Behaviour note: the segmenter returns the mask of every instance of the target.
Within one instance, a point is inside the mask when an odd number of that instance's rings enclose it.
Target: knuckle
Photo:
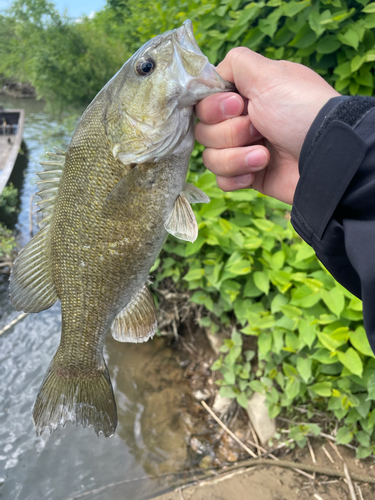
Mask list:
[[[224,134],[224,138],[225,146],[228,147],[232,147],[236,145],[238,132],[236,124],[234,120],[229,120],[225,123]]]

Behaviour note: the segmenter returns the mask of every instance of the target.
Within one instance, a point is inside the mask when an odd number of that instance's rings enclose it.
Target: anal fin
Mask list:
[[[154,336],[157,327],[156,310],[153,297],[146,283],[132,298],[130,302],[126,306],[116,317],[111,327],[111,331],[113,338],[121,342],[129,342],[136,343],[145,342]]]
[[[52,272],[48,249],[48,228],[44,228],[22,249],[14,263],[11,274],[9,290],[12,303],[17,310],[22,310],[26,312],[39,312],[52,306],[59,299],[52,278]]]

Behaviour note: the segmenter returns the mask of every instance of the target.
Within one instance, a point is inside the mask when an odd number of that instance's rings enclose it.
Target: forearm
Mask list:
[[[292,212],[292,224],[303,239],[313,247],[321,261],[338,281],[364,302],[364,318],[366,330],[373,348],[375,347],[375,314],[372,305],[375,295],[375,267],[373,258],[375,247],[375,98],[361,97],[339,97],[330,100],[322,109],[308,132],[301,152],[299,167],[301,176],[295,193]]]

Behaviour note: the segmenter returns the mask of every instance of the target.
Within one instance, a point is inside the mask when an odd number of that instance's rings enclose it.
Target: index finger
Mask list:
[[[244,101],[242,97],[236,93],[219,93],[208,97],[199,102],[195,107],[196,114],[199,120],[207,124],[215,124],[223,121],[229,118],[233,118],[242,114],[244,107]]]

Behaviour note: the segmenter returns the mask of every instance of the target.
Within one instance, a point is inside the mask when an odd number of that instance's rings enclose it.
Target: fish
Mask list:
[[[14,264],[10,278],[10,296],[15,309],[33,313],[41,312],[61,300],[62,327],[60,343],[43,380],[33,408],[33,419],[37,435],[48,429],[52,432],[69,421],[84,427],[93,427],[96,433],[108,437],[114,434],[117,423],[116,403],[108,370],[103,355],[103,345],[108,329],[118,342],[144,342],[153,337],[157,328],[156,308],[149,286],[149,273],[168,235],[192,242],[197,238],[198,229],[191,203],[209,203],[209,198],[198,188],[185,182],[191,153],[194,147],[195,103],[214,93],[233,90],[233,85],[222,79],[200,49],[195,39],[191,21],[186,21],[181,27],[155,37],[140,48],[102,89],[83,113],[66,151],[56,149],[42,165],[44,170],[38,173],[40,220],[39,231],[20,252]]]

